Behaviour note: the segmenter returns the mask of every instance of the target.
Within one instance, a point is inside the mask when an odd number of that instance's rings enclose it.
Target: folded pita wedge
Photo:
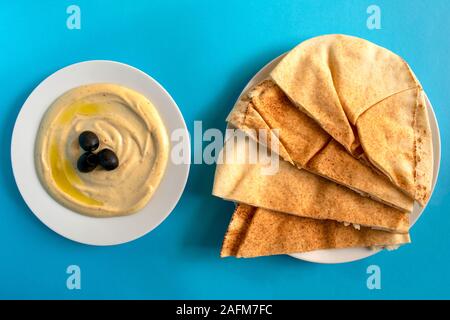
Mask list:
[[[299,167],[348,187],[362,194],[406,212],[411,212],[413,207],[413,200],[393,185],[389,179],[353,157],[312,119],[293,105],[280,88],[272,80],[265,80],[251,89],[236,105],[226,120],[234,127],[244,131],[257,141],[265,144],[270,147],[272,143],[271,139],[276,139],[278,144],[278,152],[283,159]],[[260,129],[270,130],[279,129],[279,136],[267,134],[268,140],[261,142],[258,133]]]
[[[409,229],[409,214],[363,196],[347,188],[302,169],[299,169],[287,162],[275,157],[278,161],[274,163],[266,163],[260,159],[253,161],[251,155],[258,152],[259,144],[250,139],[236,139],[230,138],[226,142],[222,151],[219,155],[219,160],[217,164],[213,189],[213,195],[229,200],[254,206],[316,219],[327,219],[399,233],[407,233]],[[272,174],[266,174],[268,165],[273,170]]]
[[[259,140],[257,129],[263,129],[268,130],[275,129],[279,129],[279,136],[276,142],[279,148],[279,154],[287,161],[300,167],[304,167],[312,157],[325,147],[331,138],[316,122],[297,109],[279,87],[272,80],[265,80],[251,89],[238,101],[226,120],[233,126],[244,131],[254,139]],[[268,134],[267,146],[271,146],[271,138],[277,138]]]
[[[371,163],[386,175],[398,186],[422,205],[426,203],[431,194],[433,165],[433,157],[431,133],[424,95],[422,90],[415,88],[390,97],[373,106],[360,116],[356,125],[365,154]]]
[[[355,125],[357,118],[366,110],[380,101],[396,93],[419,86],[409,67],[403,59],[388,50],[363,39],[342,35],[325,35],[305,41],[288,53],[271,73],[272,78],[295,103],[300,108],[317,120],[320,125],[351,152],[358,146],[358,142],[353,132],[351,124]]]
[[[341,35],[326,35],[303,42],[286,55],[271,73],[272,78],[295,104],[299,108],[312,118],[337,141],[356,157],[362,157],[387,176],[394,184],[421,204],[425,204],[431,193],[432,161],[431,138],[426,111],[422,108],[424,95],[420,85],[407,63],[400,57],[388,50],[362,39]],[[402,163],[397,160],[393,163],[389,161],[395,158],[394,154],[380,161],[375,153],[384,147],[380,142],[397,128],[421,134],[408,134],[392,141],[389,149],[394,152],[400,150],[407,153],[400,156]],[[386,104],[393,108],[388,115],[390,119],[383,120],[383,126],[377,126],[373,124],[385,117]],[[418,144],[423,154],[419,163],[415,154],[416,148],[411,146]],[[421,178],[417,182],[410,178],[415,176],[420,171]],[[364,136],[365,143],[360,144],[361,132]],[[368,140],[374,138],[372,149]],[[422,131],[416,129],[420,122]],[[361,116],[364,120],[358,121]],[[419,117],[417,122],[415,115]]]
[[[253,257],[304,252],[323,249],[362,247],[394,247],[411,242],[408,234],[398,234],[364,228],[357,230],[334,221],[309,219],[246,205],[238,205],[234,213],[223,242],[221,257],[231,256],[248,258]]]

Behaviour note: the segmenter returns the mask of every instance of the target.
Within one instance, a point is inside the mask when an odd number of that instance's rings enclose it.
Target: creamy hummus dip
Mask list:
[[[93,84],[75,88],[65,93],[54,102],[43,117],[37,136],[35,148],[35,161],[38,174],[41,182],[51,196],[65,206],[81,214],[99,217],[119,216],[135,213],[146,205],[157,188],[164,174],[168,158],[169,148],[169,141],[166,129],[157,111],[150,101],[142,95],[130,89],[114,84]],[[84,173],[77,171],[77,160],[85,151],[80,148],[77,137],[84,131],[92,131],[98,136],[100,143],[98,150],[106,148],[113,150],[119,158],[119,167],[112,171],[107,171],[97,167],[93,172]]]

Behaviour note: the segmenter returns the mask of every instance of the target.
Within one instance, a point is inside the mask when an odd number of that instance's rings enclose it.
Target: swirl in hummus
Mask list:
[[[35,149],[35,159],[37,171],[41,182],[52,197],[65,206],[79,213],[92,216],[103,217],[126,215],[135,213],[146,205],[157,188],[164,174],[168,158],[169,148],[169,139],[163,123],[156,109],[146,97],[130,89],[114,84],[93,84],[75,88],[65,93],[52,104],[44,116],[38,132]],[[108,148],[116,153],[120,162],[119,167],[112,171],[97,169],[88,173],[82,173],[77,170],[77,160],[83,152],[78,143],[78,136],[84,131],[94,131],[101,141],[99,149]]]

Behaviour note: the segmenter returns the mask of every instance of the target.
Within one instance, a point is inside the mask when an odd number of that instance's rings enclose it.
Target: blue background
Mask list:
[[[0,298],[269,298],[450,298],[450,214],[448,206],[450,179],[449,159],[450,99],[449,75],[450,71],[450,30],[448,23],[450,4],[449,0],[343,1],[265,1],[261,0],[193,1],[12,1],[0,0],[0,145],[4,147],[0,159]],[[131,64],[155,77],[172,95],[180,107],[191,132],[194,120],[202,120],[204,128],[224,128],[224,119],[244,85],[267,62],[305,39],[325,33],[343,33],[364,37],[396,52],[407,60],[421,81],[435,109],[441,129],[442,147],[442,165],[437,187],[425,214],[411,232],[414,243],[394,253],[385,252],[362,261],[341,265],[317,265],[282,256],[243,260],[218,258],[221,242],[234,205],[211,196],[214,166],[193,165],[184,195],[169,218],[153,232],[135,242],[113,247],[94,247],[74,243],[55,234],[38,221],[23,202],[12,177],[9,151],[12,128],[19,109],[34,87],[48,75],[69,64],[89,59],[109,59]],[[372,264],[380,265],[382,272],[382,290],[369,291],[366,286],[366,267]],[[66,287],[66,267],[71,264],[80,265],[82,272],[82,289],[70,291]],[[66,25],[66,7],[71,4],[80,5],[82,14],[82,30],[67,30]],[[374,2],[382,9],[382,30],[368,30],[366,8]]]

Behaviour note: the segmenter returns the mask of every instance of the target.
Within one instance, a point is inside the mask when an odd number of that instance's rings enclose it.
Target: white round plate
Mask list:
[[[303,260],[316,263],[332,264],[350,262],[360,260],[373,255],[381,251],[380,249],[375,250],[366,248],[350,248],[346,249],[334,249],[320,250],[304,253],[290,254],[292,257]],[[441,145],[439,129],[435,114],[430,102],[427,97],[427,104],[433,142],[434,162],[434,169],[433,176],[432,191],[434,190],[439,170],[441,154]],[[249,82],[241,93],[238,100],[252,87],[258,83],[269,77],[270,72],[273,70],[280,60],[284,57],[285,53],[276,58],[263,67]],[[416,201],[410,219],[411,228],[419,218],[425,209],[425,207],[420,207]]]
[[[114,245],[128,242],[143,236],[159,225],[171,212],[179,200],[185,187],[189,171],[189,163],[176,165],[169,159],[166,171],[160,185],[147,205],[139,212],[130,216],[106,218],[97,218],[85,216],[74,212],[59,204],[50,197],[39,181],[34,164],[34,148],[36,136],[40,122],[46,110],[56,98],[72,88],[82,85],[96,83],[115,83],[129,88],[141,93],[153,102],[164,122],[169,135],[176,129],[185,130],[184,149],[187,155],[186,159],[190,159],[190,146],[188,132],[182,115],[175,102],[164,88],[155,80],[143,72],[133,67],[118,62],[98,60],[78,63],[66,67],[54,73],[37,86],[25,102],[17,118],[12,137],[11,153],[13,172],[19,190],[29,208],[48,227],[59,234],[71,240],[90,245]]]

